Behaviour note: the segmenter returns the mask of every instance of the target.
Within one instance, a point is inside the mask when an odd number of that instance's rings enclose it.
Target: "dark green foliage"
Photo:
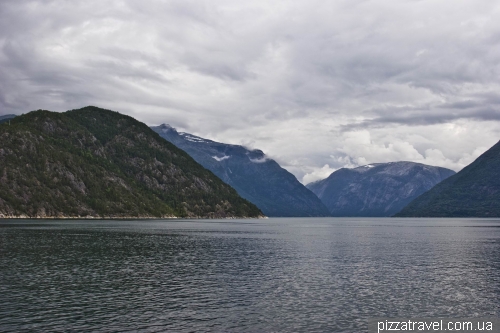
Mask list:
[[[0,125],[0,216],[41,216],[150,217],[174,216],[183,217],[255,217],[262,214],[257,207],[238,196],[235,190],[225,184],[210,172],[199,165],[185,153],[161,138],[144,124],[119,113],[94,107],[59,113],[39,110],[12,119],[10,126]]]
[[[499,142],[473,162],[455,175],[447,179],[414,200],[400,212],[394,216],[401,217],[500,217],[500,142]]]

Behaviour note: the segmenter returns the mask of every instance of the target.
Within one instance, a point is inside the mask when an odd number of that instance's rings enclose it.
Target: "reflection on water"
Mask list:
[[[468,219],[296,219],[182,221],[0,221],[0,332],[32,331],[175,332],[356,332],[365,330],[367,317],[500,317],[500,220]]]

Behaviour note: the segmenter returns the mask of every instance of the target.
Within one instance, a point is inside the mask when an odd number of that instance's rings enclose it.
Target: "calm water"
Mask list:
[[[500,220],[470,219],[339,219],[325,218],[297,219],[173,221],[0,221],[0,332],[34,331],[161,332],[357,332],[365,330],[367,317],[500,317]]]

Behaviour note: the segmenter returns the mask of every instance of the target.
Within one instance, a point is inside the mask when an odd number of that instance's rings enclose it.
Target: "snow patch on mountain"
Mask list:
[[[225,160],[230,158],[232,156],[227,156],[225,155],[221,157],[213,156],[212,157],[212,158],[220,162],[221,161]]]
[[[202,138],[192,135],[188,133],[187,133],[182,132],[178,134],[180,135],[186,140],[191,142],[200,143],[207,143],[211,141],[207,140],[206,140]]]

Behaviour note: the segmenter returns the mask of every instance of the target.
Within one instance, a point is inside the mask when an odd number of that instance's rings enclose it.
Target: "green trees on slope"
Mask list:
[[[198,217],[258,216],[262,213],[252,204],[238,196],[236,192],[194,161],[185,153],[161,138],[144,124],[119,113],[94,107],[87,107],[82,109],[59,113],[38,110],[13,119],[10,126],[0,125],[0,214],[7,216],[24,214],[30,216],[77,216],[122,217],[130,216],[153,217],[169,216]]]

